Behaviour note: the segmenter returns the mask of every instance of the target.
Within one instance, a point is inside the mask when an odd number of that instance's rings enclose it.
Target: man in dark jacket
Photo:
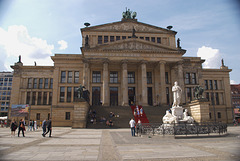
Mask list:
[[[51,119],[50,117],[46,124],[47,126],[47,133],[46,131],[43,135],[44,138],[45,136],[48,132],[50,132],[49,135],[50,138],[51,136],[52,128],[52,124]]]
[[[42,122],[42,126],[43,132],[42,134],[43,136],[46,131],[46,124],[47,126],[46,122],[47,124],[46,119],[44,119],[44,121]]]

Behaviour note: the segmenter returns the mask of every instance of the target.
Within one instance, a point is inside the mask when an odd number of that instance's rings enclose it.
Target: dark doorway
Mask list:
[[[92,105],[100,105],[100,87],[92,87]]]
[[[135,104],[135,87],[128,87],[128,95],[129,101],[129,105],[131,105]]]
[[[110,87],[110,106],[118,106],[118,87]]]
[[[152,106],[153,105],[152,92],[152,87],[148,87],[147,90],[148,88],[148,105]]]

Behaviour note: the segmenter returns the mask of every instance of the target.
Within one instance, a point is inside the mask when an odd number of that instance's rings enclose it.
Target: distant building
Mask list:
[[[232,122],[231,92],[230,87],[229,73],[232,70],[227,68],[222,61],[222,66],[217,69],[203,69],[202,64],[206,61],[198,57],[184,57],[186,50],[182,49],[180,42],[176,37],[177,32],[167,28],[163,28],[139,22],[127,12],[121,21],[95,26],[86,25],[86,27],[81,29],[82,39],[81,54],[56,54],[51,57],[55,66],[24,66],[20,57],[18,62],[11,66],[14,70],[14,77],[13,82],[14,86],[12,91],[11,104],[31,104],[31,119],[42,121],[44,119],[52,115],[53,126],[72,126],[72,121],[74,110],[74,101],[77,96],[77,89],[81,83],[90,93],[89,102],[91,106],[128,106],[131,104],[139,104],[145,106],[162,106],[171,105],[173,101],[171,88],[176,80],[183,90],[181,103],[186,107],[194,98],[194,87],[199,85],[205,88],[204,95],[209,100],[209,115],[210,121]]]
[[[240,123],[240,84],[233,84],[235,85],[231,85],[232,102],[232,106],[234,110],[234,115],[235,119],[238,119]]]
[[[0,116],[7,116],[8,114],[8,109],[10,106],[10,99],[12,86],[13,74],[12,72],[0,72],[0,103],[1,105]]]

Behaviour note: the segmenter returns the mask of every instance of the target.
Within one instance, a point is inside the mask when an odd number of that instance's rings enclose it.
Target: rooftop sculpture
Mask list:
[[[136,12],[129,11],[131,10],[126,8],[126,12],[124,12],[122,13],[123,19],[136,19],[134,18],[138,15],[137,14]]]

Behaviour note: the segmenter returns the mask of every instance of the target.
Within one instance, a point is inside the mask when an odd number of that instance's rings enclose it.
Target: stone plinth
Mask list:
[[[192,101],[189,105],[189,109],[188,110],[191,114],[191,115],[194,119],[195,121],[199,123],[204,122],[208,122],[210,121],[209,114],[209,102],[206,100],[196,100]]]
[[[84,100],[78,100],[78,102],[75,102],[74,105],[74,110],[73,117],[72,128],[86,128],[87,119],[87,115],[89,108],[89,104]]]
[[[181,107],[173,107],[171,108],[172,114],[172,115],[176,117],[178,119],[176,120],[181,120],[183,115],[183,108]]]

